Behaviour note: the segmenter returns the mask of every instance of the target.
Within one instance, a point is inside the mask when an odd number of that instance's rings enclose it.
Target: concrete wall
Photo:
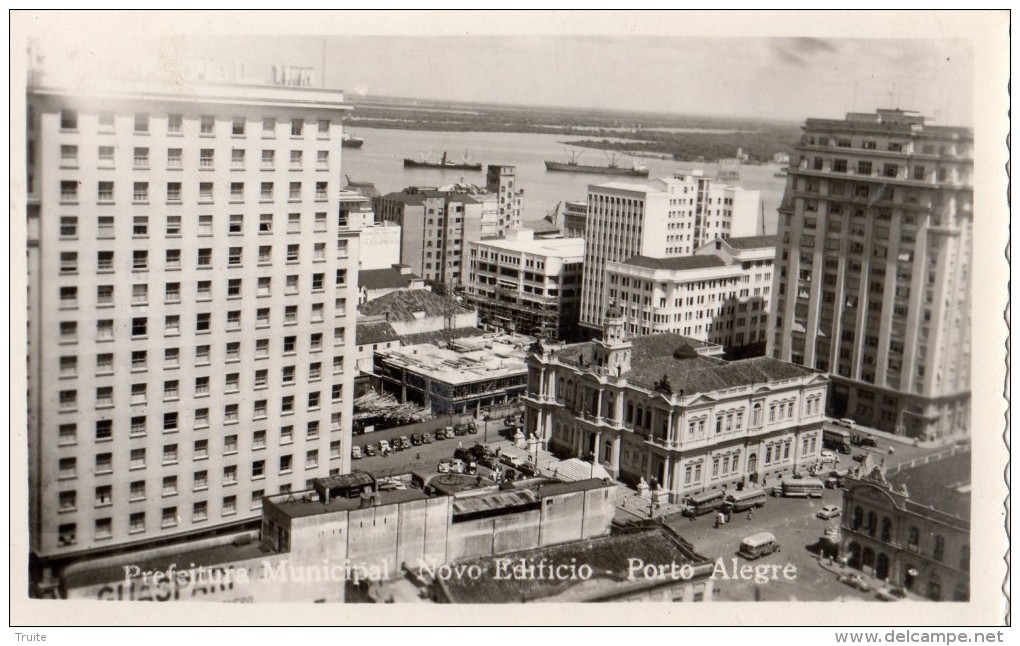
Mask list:
[[[539,547],[540,526],[542,518],[541,509],[513,515],[495,517],[494,524],[493,550],[494,554],[500,554]]]
[[[565,542],[578,540],[582,539],[584,496],[584,492],[575,492],[559,497],[549,497],[542,504],[542,523],[541,546],[552,545]]]
[[[584,514],[582,526],[582,538],[589,538],[609,534],[611,524],[616,512],[615,501],[616,489],[611,487],[584,491]]]
[[[377,565],[384,568],[391,576],[398,571],[397,551],[399,528],[399,519],[402,505],[386,505],[349,511],[348,557],[352,564],[369,567]]]

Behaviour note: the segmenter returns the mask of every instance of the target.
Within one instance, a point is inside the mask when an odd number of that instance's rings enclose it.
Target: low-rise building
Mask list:
[[[359,285],[359,306],[396,291],[417,290],[427,290],[425,280],[412,272],[409,266],[397,264],[393,264],[388,267],[359,271],[358,277]]]
[[[713,562],[694,551],[693,546],[666,525],[651,523],[615,532],[611,535],[509,553],[497,558],[486,558],[458,563],[458,567],[479,575],[468,577],[453,577],[437,580],[433,588],[433,598],[440,603],[616,602],[627,601],[674,602],[684,601],[693,602],[711,601],[713,590]]]
[[[562,346],[535,344],[528,356],[528,388],[525,397],[527,434],[535,433],[554,452],[567,456],[588,458],[606,466],[617,479],[630,482],[649,481],[667,491],[672,502],[690,494],[795,473],[818,460],[822,442],[823,410],[829,379],[813,370],[763,357],[728,362],[706,354],[713,347],[669,333],[627,338],[621,313],[610,307],[603,328],[603,340]]]
[[[486,335],[452,340],[446,348],[430,344],[420,344],[375,351],[375,373],[380,378],[383,391],[393,393],[402,403],[411,401],[430,409],[437,415],[475,412],[487,407],[507,403],[524,394],[528,370],[524,361],[527,344],[532,340],[525,337],[513,337]]]
[[[969,599],[971,483],[971,454],[968,447],[950,450],[949,456],[925,459],[924,464],[886,471],[882,465],[866,464],[858,468],[845,486],[842,516],[840,557],[849,566],[913,593],[935,600],[965,601]]]
[[[641,335],[669,332],[735,349],[759,343],[763,355],[768,325],[769,300],[776,240],[774,236],[718,238],[701,247],[691,256],[660,258],[638,255],[621,262],[609,262],[606,266],[606,302],[618,304],[629,333]]]
[[[384,320],[390,324],[400,337],[424,333],[477,327],[478,317],[474,309],[459,304],[454,297],[442,296],[426,289],[404,289],[391,292],[362,304],[359,308],[359,316],[368,320]]]
[[[540,337],[557,339],[572,338],[572,332],[576,329],[584,255],[584,240],[580,238],[546,239],[535,240],[532,230],[508,230],[505,238],[477,241],[468,243],[468,269],[465,298],[477,308],[483,323]]]

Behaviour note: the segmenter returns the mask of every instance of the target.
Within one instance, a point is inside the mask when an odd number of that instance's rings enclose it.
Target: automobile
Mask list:
[[[500,455],[499,460],[502,463],[507,466],[514,466],[514,461],[512,456],[508,454],[504,453]]]
[[[367,457],[371,457],[377,455],[377,450],[373,444],[366,444],[363,449],[364,455]]]
[[[451,460],[451,472],[461,474],[465,473],[467,465],[463,460],[457,459]]]
[[[422,443],[422,438],[421,434],[416,434],[411,435],[410,441],[413,446],[420,446]]]
[[[869,436],[856,436],[852,441],[855,445],[863,447],[877,447],[877,441],[873,438]]]
[[[477,474],[477,464],[474,460],[466,462],[466,467],[464,473],[471,475]]]
[[[401,436],[398,442],[401,449],[408,449],[412,448],[412,444],[408,436]]]
[[[867,454],[865,453],[857,453],[852,456],[852,459],[857,462],[864,462],[867,458]]]
[[[351,455],[352,459],[361,459],[364,457],[361,446],[353,446],[351,450]]]
[[[474,459],[474,455],[470,449],[460,447],[460,448],[455,449],[453,456],[456,459],[467,461]]]
[[[507,469],[502,472],[502,477],[504,481],[511,482],[518,478],[517,477],[516,472],[512,469]]]
[[[453,432],[455,436],[463,436],[467,434],[467,429],[466,425],[458,424],[454,429],[453,427]]]
[[[887,586],[878,590],[875,596],[880,600],[890,602],[905,599],[907,595],[905,590],[903,588],[896,586]]]
[[[536,466],[529,462],[521,462],[514,465],[515,468],[523,474],[530,476],[535,476],[539,474],[539,472]]]
[[[824,480],[824,484],[825,488],[830,489],[839,489],[842,485],[842,479],[838,476],[830,476]]]
[[[823,462],[837,462],[839,457],[832,451],[827,449],[820,452],[820,460]]]
[[[494,455],[485,455],[476,458],[478,464],[491,470],[495,470],[499,468],[499,464]]]
[[[837,516],[841,515],[841,510],[838,506],[832,505],[825,506],[816,513],[816,516],[819,518],[828,520]]]
[[[393,450],[393,448],[388,440],[379,440],[379,452],[388,452]]]
[[[476,423],[472,420],[470,420],[467,424],[467,428],[469,433],[472,434],[476,434],[478,431]]]
[[[843,418],[834,421],[834,425],[841,426],[847,428],[852,429],[856,428],[856,423],[853,419],[847,418]]]
[[[469,449],[475,457],[493,457],[495,456],[494,452],[487,447],[481,444],[475,444]]]
[[[437,466],[437,471],[440,473],[451,473],[453,469],[453,463],[448,460],[441,460]]]
[[[857,589],[866,592],[870,590],[871,588],[870,584],[858,573],[847,573],[839,576],[839,581]]]
[[[429,444],[433,443],[433,436],[429,433],[426,433],[422,434],[422,443],[425,444]]]

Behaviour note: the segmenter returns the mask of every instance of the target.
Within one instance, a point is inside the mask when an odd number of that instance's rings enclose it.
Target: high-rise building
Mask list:
[[[629,333],[639,335],[668,332],[730,348],[742,348],[754,344],[759,355],[765,350],[773,261],[775,254],[775,236],[719,238],[700,247],[694,255],[668,258],[633,257],[624,262],[607,262],[608,301],[618,305]]]
[[[581,301],[580,324],[594,334],[598,332],[607,304],[606,297],[608,286],[606,275],[607,263],[625,261],[635,256],[654,258],[671,258],[692,255],[697,248],[716,238],[729,238],[736,225],[744,236],[753,229],[746,222],[757,222],[759,197],[757,191],[747,191],[713,183],[699,171],[676,172],[672,177],[641,183],[612,182],[589,186],[585,233],[585,266]]]
[[[171,88],[155,83],[61,85],[32,73],[28,89],[28,415],[31,553],[43,579],[69,560],[201,536],[258,521],[263,495],[306,488],[311,479],[349,470],[359,236],[339,224],[341,122],[347,109],[341,91],[268,85],[188,84]]]
[[[504,165],[487,165],[487,173],[486,190],[498,196],[498,221],[500,230],[516,229],[521,226],[524,193],[523,189],[515,188],[516,176],[516,166]]]
[[[809,119],[796,149],[780,214],[769,350],[774,357],[831,373],[832,387],[827,411],[834,417],[851,417],[869,427],[926,439],[969,426],[970,375],[973,131],[967,128],[929,125],[919,114],[900,110],[880,110],[873,114],[849,113],[845,120]]]

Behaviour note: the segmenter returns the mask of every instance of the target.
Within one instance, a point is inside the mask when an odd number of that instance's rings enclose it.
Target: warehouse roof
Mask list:
[[[390,268],[367,270],[359,271],[358,276],[359,287],[363,287],[368,289],[403,288],[407,288],[414,282],[423,280],[421,277],[411,273],[403,273],[396,268],[390,267]]]
[[[359,310],[363,316],[386,316],[389,321],[411,321],[419,319],[423,316],[428,317],[445,316],[451,309],[453,314],[469,313],[473,311],[455,303],[451,304],[448,299],[425,289],[414,289],[392,292],[362,304]]]

